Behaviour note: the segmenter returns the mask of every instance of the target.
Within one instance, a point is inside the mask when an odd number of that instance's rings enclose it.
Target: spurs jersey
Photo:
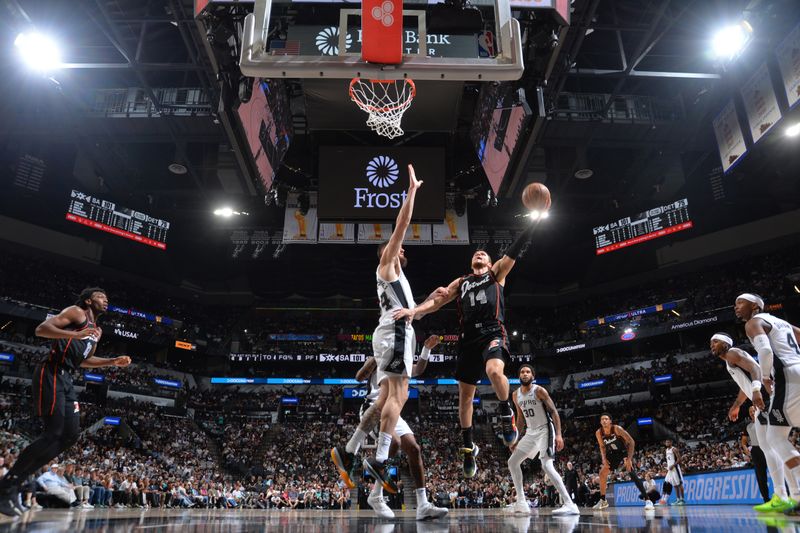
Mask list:
[[[666,449],[666,456],[667,468],[670,468],[676,464],[675,458],[674,448],[670,447]]]
[[[771,328],[768,334],[767,333],[774,356],[774,362],[776,369],[780,366],[785,368],[800,364],[800,345],[793,331],[792,325],[785,321],[767,313],[758,313],[753,318],[759,318],[770,324]]]
[[[408,280],[401,268],[398,280],[391,282],[386,281],[382,279],[378,271],[376,271],[377,291],[380,306],[381,314],[379,321],[379,325],[390,325],[395,323],[393,316],[394,312],[401,308],[413,309],[415,304]]]
[[[550,419],[549,415],[546,410],[542,401],[536,397],[536,392],[539,385],[532,384],[528,392],[524,393],[521,387],[516,392],[516,402],[523,414],[527,428],[533,430],[549,423]]]
[[[504,320],[504,301],[503,286],[497,282],[493,272],[489,271],[480,275],[470,274],[462,277],[460,282],[457,303],[463,338],[468,339],[499,332],[505,337]]]
[[[738,366],[731,366],[726,360],[726,369],[732,378],[737,384],[742,392],[746,395],[748,399],[752,401],[752,381],[748,373]],[[741,356],[746,358],[757,365],[758,363],[747,353],[739,349],[735,349]]]
[[[75,371],[79,369],[81,364],[90,354],[97,343],[97,339],[88,335],[84,338],[78,339],[55,339],[52,344],[48,357],[41,362],[56,367],[61,364],[71,371]],[[81,325],[67,325],[63,329],[70,331],[81,331],[88,328],[94,328],[96,323],[90,322],[87,317]]]

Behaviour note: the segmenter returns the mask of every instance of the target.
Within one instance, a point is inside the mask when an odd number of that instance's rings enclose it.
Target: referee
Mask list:
[[[740,442],[740,448],[745,455],[750,457],[750,460],[754,468],[759,490],[765,503],[769,500],[768,478],[767,469],[768,469],[765,456],[759,445],[755,429],[755,407],[751,405],[749,409],[749,416],[750,420],[745,429]]]
[[[107,310],[108,302],[105,290],[96,287],[84,289],[75,304],[66,308],[57,315],[46,320],[37,327],[35,332],[37,336],[54,340],[50,352],[37,364],[32,381],[32,401],[35,414],[41,418],[44,426],[44,432],[20,453],[12,468],[0,482],[0,513],[12,517],[21,515],[24,511],[19,502],[20,485],[33,473],[73,445],[78,439],[80,432],[80,409],[70,373],[81,368],[94,368],[112,366],[124,367],[130,364],[130,357],[102,358],[93,356],[103,331],[96,324],[97,318]]]

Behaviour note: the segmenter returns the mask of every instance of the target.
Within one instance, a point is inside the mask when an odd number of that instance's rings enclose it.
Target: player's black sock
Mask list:
[[[463,428],[462,429],[463,448],[472,448],[473,444],[473,427]]]
[[[647,494],[645,489],[643,483],[634,470],[631,470],[630,475],[631,480],[632,480],[640,492],[644,499],[647,499]]]

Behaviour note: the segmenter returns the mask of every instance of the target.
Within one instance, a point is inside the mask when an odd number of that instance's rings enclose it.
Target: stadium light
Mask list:
[[[55,41],[43,34],[35,32],[23,32],[18,35],[14,42],[14,44],[23,61],[33,70],[44,72],[51,71],[60,67],[61,63],[61,53],[59,47]]]
[[[221,208],[216,209],[213,211],[213,215],[225,218],[229,218],[233,216],[249,215],[248,212],[234,210],[230,207],[226,206]]]
[[[785,130],[786,135],[790,137],[795,137],[799,135],[800,133],[800,123],[796,123]]]
[[[549,213],[550,212],[546,211],[533,210],[529,212],[527,216],[532,220],[541,220],[549,218]]]
[[[753,29],[745,20],[737,24],[724,27],[715,34],[712,41],[712,49],[713,53],[718,59],[731,60],[744,50],[751,39]]]

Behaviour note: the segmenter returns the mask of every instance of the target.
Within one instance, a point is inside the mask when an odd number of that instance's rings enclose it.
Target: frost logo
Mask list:
[[[399,179],[399,168],[397,163],[391,156],[379,155],[372,158],[366,166],[366,178],[373,186],[381,189],[389,187]],[[354,208],[399,208],[406,199],[407,191],[401,193],[371,192],[367,187],[355,187],[354,191],[355,195]]]
[[[395,183],[399,176],[398,166],[395,160],[387,156],[375,156],[368,164],[366,170],[366,175],[371,184],[380,188],[385,188]]]
[[[339,28],[335,26],[331,26],[322,29],[316,36],[315,43],[319,51],[324,55],[334,56],[339,54]],[[347,51],[352,47],[352,36],[348,33],[345,40],[345,44]]]

